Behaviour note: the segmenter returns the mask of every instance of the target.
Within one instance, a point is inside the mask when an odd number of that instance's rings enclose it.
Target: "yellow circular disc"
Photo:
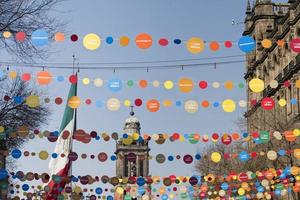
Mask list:
[[[267,153],[267,157],[268,159],[273,161],[277,159],[277,153],[274,151],[268,151]]]
[[[220,190],[219,192],[219,196],[224,197],[226,194],[227,193],[223,190]]]
[[[258,93],[263,91],[265,86],[264,83],[264,81],[260,79],[256,78],[252,79],[249,83],[249,87],[253,92]]]
[[[171,100],[165,100],[164,99],[163,104],[165,107],[169,107],[173,105],[171,104],[173,104]]]
[[[300,130],[298,129],[294,129],[293,132],[296,137],[300,136]]]
[[[185,140],[184,136],[182,135],[180,135],[179,140],[180,142],[184,142]]]
[[[297,88],[300,88],[300,80],[297,80],[295,84]]]
[[[213,88],[218,89],[220,87],[220,83],[218,82],[213,82],[212,85]]]
[[[298,159],[300,159],[300,149],[294,149],[294,157]]]
[[[30,97],[29,95],[26,99],[26,105],[27,105],[32,108],[38,107],[40,105],[40,101],[38,96],[32,95]]]
[[[152,137],[153,140],[158,140],[159,139],[159,135],[157,134],[153,134]]]
[[[296,176],[297,175],[299,174],[299,167],[294,166],[292,167],[291,167],[290,171],[292,175]]]
[[[224,111],[227,112],[231,112],[235,111],[236,107],[236,103],[232,100],[228,99],[228,100],[223,101],[222,106]]]
[[[92,34],[88,34],[84,37],[83,42],[84,47],[89,50],[95,50],[99,48],[101,44],[101,40],[99,36],[97,34],[91,33]]]
[[[117,194],[122,195],[124,193],[124,189],[121,187],[117,187],[116,192]]]
[[[280,132],[276,131],[273,133],[273,137],[274,136],[276,140],[281,140],[282,138],[282,134]]]
[[[285,99],[280,99],[278,102],[281,107],[282,107],[286,106],[287,102]]]
[[[174,83],[170,80],[168,80],[164,82],[164,86],[167,90],[171,90],[174,86]]]
[[[8,31],[4,31],[3,33],[3,37],[7,39],[7,38],[11,37],[12,34]]]
[[[221,154],[217,152],[213,152],[211,155],[211,160],[216,163],[220,162],[221,160]]]
[[[82,192],[82,191],[81,187],[77,186],[75,186],[74,191],[77,195],[78,194]]]
[[[5,129],[4,128],[3,126],[0,126],[0,133],[3,133]]]
[[[8,78],[15,79],[16,79],[17,75],[17,72],[15,71],[9,71],[8,76],[10,77]]]
[[[198,111],[198,107],[199,107],[197,102],[193,100],[188,100],[190,101],[186,101],[184,106],[185,110],[189,113],[196,113]]]
[[[115,111],[119,110],[120,106],[120,102],[119,100],[115,98],[112,98],[108,100],[107,103],[107,108],[111,111]]]
[[[225,81],[224,87],[228,90],[232,90],[234,87],[234,85],[232,81],[227,81],[226,83]]]
[[[156,80],[155,81],[154,80],[152,84],[154,88],[155,86],[156,88],[160,86],[160,82]]]
[[[131,105],[131,101],[129,100],[125,100],[124,103],[125,108],[126,107],[130,107]]]
[[[270,87],[274,89],[276,89],[277,88],[279,84],[277,80],[274,80],[270,81]]]
[[[128,138],[123,138],[122,141],[123,144],[128,145],[132,144],[133,140],[131,136],[128,136]]]
[[[133,133],[132,137],[134,140],[138,140],[139,138],[139,134],[137,133]]]
[[[194,38],[189,39],[186,44],[186,49],[187,47],[188,51],[192,53],[192,54],[196,54],[200,53],[204,50],[205,46],[204,41],[201,39],[196,37],[192,37]]]
[[[89,78],[83,78],[82,82],[84,85],[88,85],[90,82]]]
[[[239,188],[238,190],[238,194],[241,196],[245,194],[245,190],[243,188]]]
[[[103,80],[99,78],[96,78],[94,81],[95,88],[96,87],[101,87],[103,84]]]
[[[81,102],[79,97],[75,96],[72,96],[68,101],[68,106],[73,109],[75,109],[79,107]]]
[[[262,44],[262,47],[266,48],[270,48],[272,45],[272,41],[268,39],[264,39],[261,44]]]
[[[263,193],[259,192],[256,194],[256,196],[258,199],[262,199],[264,197]]]
[[[42,151],[39,153],[39,157],[42,161],[43,160],[49,159],[48,158],[49,155],[47,151]]]
[[[124,46],[128,46],[130,41],[130,40],[127,36],[123,36],[119,38],[121,39],[119,41],[120,45],[124,47]]]

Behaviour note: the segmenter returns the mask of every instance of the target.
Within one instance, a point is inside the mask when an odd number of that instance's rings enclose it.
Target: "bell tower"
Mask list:
[[[121,138],[116,145],[116,149],[115,153],[117,157],[116,166],[116,177],[124,181],[115,188],[122,187],[125,193],[122,195],[115,194],[115,199],[134,199],[141,197],[144,199],[150,198],[150,194],[151,190],[150,185],[147,181],[149,174],[149,153],[150,149],[148,146],[148,140],[144,140],[140,134],[141,126],[139,120],[134,116],[135,114],[133,111],[133,106],[131,107],[130,118],[126,119],[125,124],[123,129],[125,137]],[[136,183],[138,179],[140,180],[144,180],[146,184],[141,185]]]

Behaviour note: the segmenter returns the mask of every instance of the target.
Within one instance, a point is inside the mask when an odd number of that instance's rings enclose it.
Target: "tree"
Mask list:
[[[251,152],[254,151],[258,153],[262,152],[266,153],[271,150],[277,152],[279,152],[281,149],[286,150],[292,150],[296,148],[300,148],[299,139],[294,142],[290,142],[285,139],[285,135],[287,134],[287,128],[284,124],[286,123],[279,120],[276,115],[276,111],[275,110],[268,112],[268,116],[263,116],[259,119],[261,123],[268,127],[266,131],[270,133],[275,131],[279,131],[282,135],[282,139],[280,140],[273,137],[268,141],[261,144],[255,144],[252,139],[233,143],[231,145],[227,146],[221,143],[212,144],[202,151],[203,156],[201,160],[196,164],[196,169],[199,173],[203,175],[212,174],[220,175],[229,174],[230,172],[234,172],[238,173],[252,171],[250,172],[264,171],[270,168],[283,169],[297,165],[294,158],[293,154],[286,153],[286,155],[277,157],[278,158],[274,160],[270,160],[266,158],[266,155],[262,156],[258,156],[245,162],[240,161],[238,158],[226,160],[227,159],[222,159],[219,163],[215,163],[211,160],[210,155],[214,152],[219,152],[222,156],[224,158],[225,153],[230,154],[238,154],[243,151]],[[236,121],[236,123],[239,128],[241,133],[245,131],[246,127],[245,119],[242,118]],[[289,199],[299,199],[299,193],[292,191],[291,196],[290,194]],[[211,184],[215,186],[221,183],[217,181]],[[261,130],[261,127],[257,127],[257,130]]]
[[[25,100],[28,96],[33,95],[41,96],[42,92],[33,85],[29,83],[22,81],[18,76],[15,80],[11,80],[6,77],[0,81],[0,125],[4,127],[4,133],[2,133],[0,143],[1,151],[0,164],[0,168],[7,168],[6,158],[7,152],[14,148],[19,148],[27,141],[27,137],[21,136],[17,133],[18,129],[22,126],[29,130],[33,130],[40,127],[43,124],[47,124],[47,118],[50,112],[44,103],[41,103],[40,106],[32,108],[27,105]],[[7,199],[7,191],[6,187],[8,183],[8,180],[5,180],[0,183],[1,185],[0,189],[1,189],[0,199]],[[14,167],[11,164],[10,167]]]
[[[50,16],[50,11],[54,11],[55,6],[63,0],[0,0],[0,32],[7,31],[13,34],[21,31],[26,33],[27,39],[22,42],[18,42],[13,36],[10,40],[3,38],[5,37],[0,37],[0,47],[9,53],[15,55],[18,59],[25,60],[33,60],[38,57],[39,58],[45,58],[49,52],[48,49],[36,49],[29,38],[30,38],[32,32],[38,29],[44,29],[50,33],[50,37],[57,30],[62,28],[64,25],[55,18]]]

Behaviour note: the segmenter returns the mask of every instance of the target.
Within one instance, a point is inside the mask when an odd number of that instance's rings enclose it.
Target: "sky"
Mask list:
[[[60,20],[69,22],[65,28],[68,34],[78,34],[80,40],[75,43],[69,41],[69,39],[62,43],[54,43],[49,47],[54,52],[45,62],[55,63],[60,62],[72,62],[72,55],[75,54],[80,66],[85,66],[84,63],[148,62],[183,59],[202,59],[210,57],[237,55],[243,54],[235,44],[242,35],[244,24],[232,25],[232,19],[239,23],[244,21],[247,0],[236,0],[224,1],[190,0],[185,1],[177,0],[131,0],[127,1],[107,0],[74,0],[61,3],[53,14]],[[220,108],[199,108],[199,112],[192,114],[185,112],[183,108],[172,107],[168,108],[162,107],[158,113],[149,113],[144,106],[146,101],[153,98],[160,100],[168,99],[185,101],[190,99],[197,100],[222,101],[226,99],[245,100],[246,96],[245,90],[235,87],[232,91],[228,91],[223,88],[217,89],[210,87],[206,90],[195,89],[190,93],[186,94],[179,92],[177,88],[167,91],[163,87],[142,89],[136,85],[132,88],[124,87],[121,91],[116,93],[109,91],[107,87],[97,88],[92,85],[86,86],[79,82],[77,95],[83,99],[91,98],[93,102],[97,100],[106,100],[113,97],[123,100],[141,98],[144,102],[143,106],[135,109],[135,115],[140,121],[143,133],[197,133],[204,134],[233,132],[238,130],[235,121],[242,116],[245,110],[239,107],[232,113],[226,113]],[[143,79],[151,81],[156,80],[163,82],[168,79],[176,81],[183,77],[188,77],[197,82],[204,79],[210,83],[216,81],[222,83],[230,79],[237,84],[244,81],[245,63],[227,65],[207,66],[179,69],[153,70],[115,70],[80,70],[79,79],[86,77],[91,79],[100,78],[107,80],[118,78],[125,82],[130,79],[136,81]],[[94,102],[91,106],[83,105],[78,109],[78,120],[77,127],[89,132],[93,130],[100,132],[117,132],[121,135],[125,120],[129,117],[130,109],[123,106],[116,112],[109,111],[104,107],[98,109]],[[115,38],[126,35],[133,40],[137,34],[144,32],[150,34],[155,42],[150,49],[144,50],[138,49],[132,41],[128,47],[121,47],[116,40],[112,45],[108,45],[103,41],[101,47],[95,51],[87,51],[82,44],[82,37],[89,33],[96,33],[104,40],[108,36]],[[166,47],[161,47],[157,43],[158,38],[167,38],[171,41],[176,38],[187,40],[192,37],[199,37],[207,41],[223,41],[230,40],[235,42],[233,48],[227,49],[222,46],[219,52],[212,52],[207,48],[203,53],[194,55],[187,51],[185,44],[177,45],[171,43]],[[101,175],[115,176],[115,163],[111,161],[101,163],[96,159],[78,160],[73,165],[73,175]],[[187,165],[181,160],[159,164],[154,159],[150,161],[150,175],[167,176],[173,174],[179,176],[190,176],[196,174],[195,164]],[[167,142],[163,145],[158,145],[150,141],[151,155],[162,153],[166,155],[180,155],[201,153],[201,149],[207,145],[203,142],[193,145],[185,141],[173,143]],[[97,155],[102,151],[110,155],[114,154],[115,146],[114,141],[106,142],[102,140],[86,144],[74,143],[73,150],[79,154],[84,153]],[[44,161],[32,158],[22,158],[17,161],[18,170],[40,172],[48,172],[47,167],[49,160]],[[41,88],[51,100],[58,96],[66,98],[70,86],[67,81],[61,83],[55,82]],[[51,102],[50,107],[52,112],[46,125],[40,129],[46,130],[57,130],[61,122],[64,105],[58,106]],[[42,150],[53,151],[55,144],[43,139],[30,140],[22,149],[32,152],[38,152]],[[61,75],[67,77],[71,74],[72,70],[50,70],[55,77]],[[191,64],[195,61],[181,63],[171,61],[170,64]],[[37,72],[33,69],[21,68],[22,71]],[[103,65],[121,67],[126,66],[121,64],[111,65]],[[223,61],[214,58],[213,62]],[[5,60],[13,59],[9,57]],[[146,66],[142,64],[136,66]],[[198,63],[209,61],[205,60]],[[245,59],[241,57],[237,59]]]

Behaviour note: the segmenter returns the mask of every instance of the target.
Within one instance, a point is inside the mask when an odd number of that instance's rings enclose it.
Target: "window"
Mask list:
[[[124,175],[125,177],[129,177],[128,170],[128,160],[127,155],[125,155],[124,164]]]
[[[144,175],[143,170],[144,172],[144,160],[139,160],[139,172],[140,170],[139,175],[143,177]]]

